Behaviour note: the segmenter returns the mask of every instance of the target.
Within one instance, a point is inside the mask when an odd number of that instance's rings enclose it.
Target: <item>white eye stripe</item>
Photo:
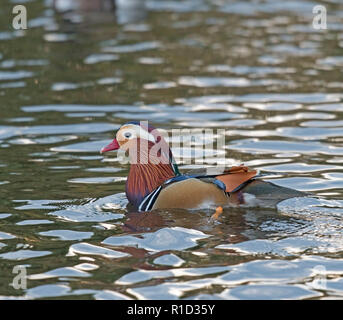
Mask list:
[[[155,139],[153,135],[143,129],[141,129],[141,132],[140,137],[144,139],[148,140],[154,143],[155,143]]]
[[[154,143],[155,143],[155,141],[154,136],[144,129],[142,127],[138,126],[134,126],[134,130],[137,136],[143,139],[148,140]]]
[[[154,136],[150,133],[141,127],[136,125],[127,125],[123,130],[121,133],[124,138],[129,139],[137,137],[156,143]]]

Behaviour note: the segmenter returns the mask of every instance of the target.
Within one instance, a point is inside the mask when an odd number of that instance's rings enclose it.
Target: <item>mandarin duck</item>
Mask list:
[[[132,121],[121,126],[112,142],[100,150],[101,153],[120,149],[129,154],[130,168],[126,184],[126,197],[135,210],[144,212],[156,209],[178,208],[191,209],[207,208],[211,205],[220,206],[236,205],[261,203],[266,207],[274,206],[280,201],[294,197],[305,196],[303,192],[279,186],[269,182],[263,181],[257,171],[243,165],[235,166],[228,168],[216,168],[194,169],[186,173],[180,173],[171,150],[163,137],[157,129],[145,122]]]

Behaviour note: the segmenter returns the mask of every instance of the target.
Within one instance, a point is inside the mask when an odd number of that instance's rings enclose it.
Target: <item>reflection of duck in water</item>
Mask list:
[[[148,211],[163,208],[184,208],[188,209],[203,208],[213,205],[217,206],[238,205],[246,204],[251,205],[274,206],[284,199],[306,195],[301,192],[280,186],[258,179],[257,171],[242,165],[223,169],[219,168],[198,170],[194,170],[185,174],[180,173],[173,157],[171,150],[158,130],[148,124],[136,122],[129,122],[119,129],[114,140],[100,151],[107,152],[113,150],[121,149],[129,152],[131,166],[126,184],[126,194],[130,204],[138,211]]]
[[[53,0],[53,4],[55,9],[62,12],[71,11],[75,11],[81,13],[111,12],[115,13],[115,15],[119,24],[122,24],[138,22],[144,20],[146,16],[146,9],[145,0]]]

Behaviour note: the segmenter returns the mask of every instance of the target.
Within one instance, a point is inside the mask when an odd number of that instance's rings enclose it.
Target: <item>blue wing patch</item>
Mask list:
[[[224,191],[226,191],[226,185],[220,180],[214,179],[213,182],[215,184],[221,189]]]

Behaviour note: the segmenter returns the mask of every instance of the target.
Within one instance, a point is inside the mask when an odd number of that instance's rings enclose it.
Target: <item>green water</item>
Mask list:
[[[51,1],[25,1],[28,14],[28,30],[16,31],[12,29],[13,1],[1,0],[0,11],[0,298],[151,299],[212,298],[217,299],[288,298],[305,299],[342,297],[343,243],[342,229],[343,149],[343,84],[341,75],[343,66],[343,8],[339,1],[256,1],[146,1],[146,12],[139,8],[98,11],[69,10],[65,12],[53,8]],[[267,174],[270,180],[280,185],[313,193],[313,198],[290,200],[275,209],[248,207],[226,209],[219,222],[209,222],[212,210],[168,210],[152,213],[149,222],[136,221],[140,216],[129,216],[126,208],[125,183],[129,167],[118,162],[115,154],[100,155],[99,150],[114,137],[115,130],[129,120],[148,120],[155,126],[170,131],[176,128],[209,128],[226,130],[226,147],[222,151],[228,165],[244,163]],[[319,3],[327,7],[327,30],[315,30],[312,26],[313,6]],[[27,266],[27,288],[16,289],[11,286],[14,277],[13,268],[19,265]],[[316,286],[316,280],[323,280],[314,270],[327,271],[324,288]],[[180,170],[196,167],[196,163],[186,164],[181,161]],[[131,17],[132,22],[118,23]]]

